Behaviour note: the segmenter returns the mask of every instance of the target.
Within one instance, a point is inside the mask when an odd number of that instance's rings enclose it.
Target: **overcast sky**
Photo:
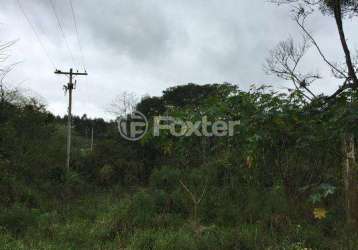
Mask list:
[[[105,109],[116,95],[124,91],[136,93],[140,96],[145,95],[160,95],[163,90],[171,86],[192,82],[201,84],[229,82],[239,85],[243,90],[252,84],[270,84],[279,89],[289,85],[264,73],[263,64],[271,49],[280,41],[290,36],[297,37],[300,32],[291,18],[288,7],[278,7],[264,0],[100,0],[72,0],[78,23],[79,37],[83,48],[84,60],[89,77],[78,77],[77,89],[74,93],[74,113],[80,115],[85,113],[92,117],[112,118]],[[19,40],[9,53],[11,57],[6,63],[21,62],[8,78],[9,84],[27,90],[45,100],[50,111],[56,114],[65,114],[67,107],[67,99],[62,88],[67,82],[66,76],[54,75],[54,68],[27,21],[20,10],[17,0],[1,0],[0,21],[0,41]],[[66,71],[71,67],[75,69],[83,70],[83,64],[68,0],[53,0],[75,62],[71,58],[69,50],[62,36],[49,0],[19,0],[56,68]],[[334,61],[344,61],[343,53],[337,45],[338,38],[333,19],[317,14],[310,19],[310,29],[329,58]],[[315,85],[315,92],[332,92],[339,83],[329,77],[329,73],[313,49],[306,57],[306,68],[320,71],[327,79]],[[358,47],[357,20],[349,20],[345,24],[352,52]]]

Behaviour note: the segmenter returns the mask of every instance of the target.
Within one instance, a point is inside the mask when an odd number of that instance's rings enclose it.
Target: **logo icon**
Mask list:
[[[117,123],[119,131],[122,137],[130,141],[137,141],[143,138],[148,130],[148,123],[147,119],[144,114],[138,111],[135,111],[125,117],[121,117],[117,118]]]

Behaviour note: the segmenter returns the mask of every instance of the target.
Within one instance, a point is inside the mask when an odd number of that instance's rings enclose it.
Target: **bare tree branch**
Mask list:
[[[312,84],[315,80],[320,79],[319,74],[315,73],[310,73],[304,74],[297,72],[300,63],[307,50],[309,49],[309,44],[306,38],[304,36],[302,44],[295,44],[292,38],[290,38],[285,41],[280,42],[275,49],[271,50],[270,56],[266,61],[265,69],[268,74],[273,74],[282,79],[292,81],[296,89],[302,93],[307,99],[312,100],[312,98],[316,98],[316,96],[309,88],[310,84]],[[308,92],[309,96],[304,92]]]
[[[196,198],[198,197],[184,184],[182,180],[179,180],[179,182],[184,189],[189,195],[192,201],[193,205],[193,217],[196,229],[200,228],[199,227],[198,212],[198,207],[200,204],[206,193],[208,183],[206,179],[206,181],[201,194],[200,198]]]
[[[0,100],[2,104],[5,102],[12,102],[15,98],[16,95],[17,97],[17,90],[11,91],[4,86],[6,85],[5,80],[7,76],[14,68],[19,62],[9,65],[0,67]],[[6,54],[6,50],[10,48],[12,46],[18,41],[16,40],[13,41],[0,43],[0,62],[4,62],[8,59],[9,55]]]
[[[345,74],[340,70],[332,63],[326,58],[320,47],[314,38],[308,30],[306,29],[305,24],[306,19],[311,13],[304,10],[302,6],[301,8],[298,9],[296,13],[296,16],[294,16],[294,19],[297,24],[308,38],[310,39],[312,43],[316,48],[323,60],[330,66],[332,70],[336,72],[345,78],[348,76]]]
[[[343,84],[339,86],[337,90],[330,96],[325,97],[326,100],[332,100],[348,89],[358,89],[358,79],[357,75],[358,67],[358,58],[352,58],[350,54],[343,27],[343,18],[346,16],[351,17],[358,14],[358,1],[354,0],[270,0],[270,2],[278,4],[293,4],[293,8],[292,10],[294,14],[293,18],[304,34],[310,42],[317,50],[320,56],[330,69],[334,77],[338,79],[343,79]],[[345,62],[344,67],[340,66],[336,63],[334,63],[327,59],[321,48],[310,32],[306,27],[306,20],[315,10],[316,8],[324,14],[328,14],[334,16],[336,23],[342,48],[345,56]],[[313,74],[309,80],[306,79],[296,72],[296,68],[285,63],[284,57],[281,57],[281,63],[277,63],[277,57],[275,57],[269,71],[277,76],[287,80],[291,80],[294,84],[296,88],[300,88],[312,95],[312,93],[307,86],[315,80],[319,79],[318,74],[316,79]]]
[[[5,52],[6,50],[17,42],[17,40],[13,40],[15,41],[5,42],[0,43],[0,62],[1,62],[5,61],[8,56],[8,55],[5,54]]]
[[[110,105],[109,110],[109,112],[116,115],[116,116],[123,117],[133,112],[134,111],[139,99],[136,95],[136,94],[124,91],[115,98]]]

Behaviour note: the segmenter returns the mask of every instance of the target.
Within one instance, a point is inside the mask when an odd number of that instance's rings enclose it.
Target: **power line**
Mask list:
[[[72,14],[73,19],[78,42],[80,50],[81,58],[84,70],[86,71],[86,68],[84,56],[82,44],[80,40],[78,25],[78,24],[75,13],[72,0],[69,0],[69,2]]]
[[[78,22],[76,16],[75,11],[72,0],[69,0],[69,4],[71,9],[73,19],[78,43],[80,51],[81,58],[83,66],[83,70],[86,72],[87,70],[84,53],[83,52],[83,47],[80,39]],[[89,101],[89,97],[88,99],[89,93],[86,87],[84,90],[87,94],[85,95],[86,97],[88,103]],[[90,85],[90,80],[89,82],[88,76],[85,76],[85,83],[86,81],[87,85]]]
[[[29,18],[20,2],[20,0],[17,0],[18,5],[23,15],[27,21],[32,30],[36,37],[45,54],[49,60],[53,67],[54,68],[56,68],[54,61],[51,59],[50,55],[47,50],[42,41],[40,38],[40,37],[34,26]]]
[[[56,8],[52,0],[49,0],[49,2],[52,8],[54,14],[56,18],[60,33],[62,34],[63,39],[65,42],[66,46],[68,50],[72,60],[75,65],[77,64],[75,60],[71,49],[67,40],[66,35],[65,33],[59,17],[57,13]]]

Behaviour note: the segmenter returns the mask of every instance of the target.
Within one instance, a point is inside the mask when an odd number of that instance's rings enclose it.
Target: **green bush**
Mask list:
[[[188,231],[181,230],[175,231],[162,231],[147,230],[138,232],[131,238],[130,242],[129,249],[134,250],[168,250],[166,249],[175,250],[194,250],[198,249],[196,245],[196,242],[192,232]]]
[[[178,188],[180,186],[179,182],[181,174],[180,170],[173,167],[165,166],[162,167],[162,168],[154,170],[150,178],[150,183],[153,188],[163,190],[167,192],[171,192]]]
[[[87,249],[91,247],[95,241],[95,239],[91,233],[91,223],[86,220],[74,218],[74,219],[62,225],[56,229],[55,233],[55,237],[56,241],[64,243],[70,248],[71,245],[72,248]]]
[[[265,245],[264,240],[265,242],[264,235],[264,234],[260,225],[256,224],[243,224],[239,226],[238,239],[240,248],[239,249],[245,250],[245,249],[249,250],[254,249],[260,249]]]
[[[127,199],[122,199],[119,203],[115,203],[108,209],[104,213],[99,215],[95,221],[94,225],[92,229],[91,234],[95,237],[102,240],[113,240],[117,235],[130,233],[133,229],[133,225],[132,218],[130,214],[131,206],[131,200]]]
[[[134,224],[138,226],[150,226],[152,223],[156,213],[156,209],[155,204],[153,197],[149,194],[143,191],[140,191],[133,196],[131,205],[130,210],[130,214]]]
[[[156,238],[157,236],[155,231],[147,230],[146,231],[138,232],[134,234],[130,241],[129,248],[131,250],[155,250],[155,247],[154,249]]]
[[[178,214],[160,214],[155,217],[153,227],[155,226],[157,228],[167,228],[171,229],[174,228],[178,228],[185,224],[188,221],[184,217]]]
[[[114,178],[115,173],[114,168],[110,165],[106,164],[108,165],[104,165],[99,171],[98,176],[98,180],[99,184],[107,186],[113,184],[112,181]]]
[[[11,233],[16,236],[18,235],[22,235],[26,232],[28,228],[32,228],[37,226],[37,222],[39,214],[40,214],[38,210],[33,209],[29,209],[19,205],[16,205],[11,208],[5,209],[0,215],[0,226],[4,228]]]
[[[157,238],[155,242],[154,249],[157,250],[165,250],[169,249],[174,250],[196,250],[197,248],[196,243],[193,232],[181,230],[177,230],[179,231],[172,231],[160,233],[157,233]]]
[[[0,249],[3,250],[15,250],[13,249],[20,250],[25,250],[27,249],[24,244],[20,241],[18,241],[15,239],[10,235],[4,231],[0,229]]]
[[[238,232],[234,229],[220,228],[216,227],[212,227],[207,230],[204,231],[201,236],[199,240],[198,247],[198,249],[203,250],[216,250],[237,249],[241,249],[239,247]]]

